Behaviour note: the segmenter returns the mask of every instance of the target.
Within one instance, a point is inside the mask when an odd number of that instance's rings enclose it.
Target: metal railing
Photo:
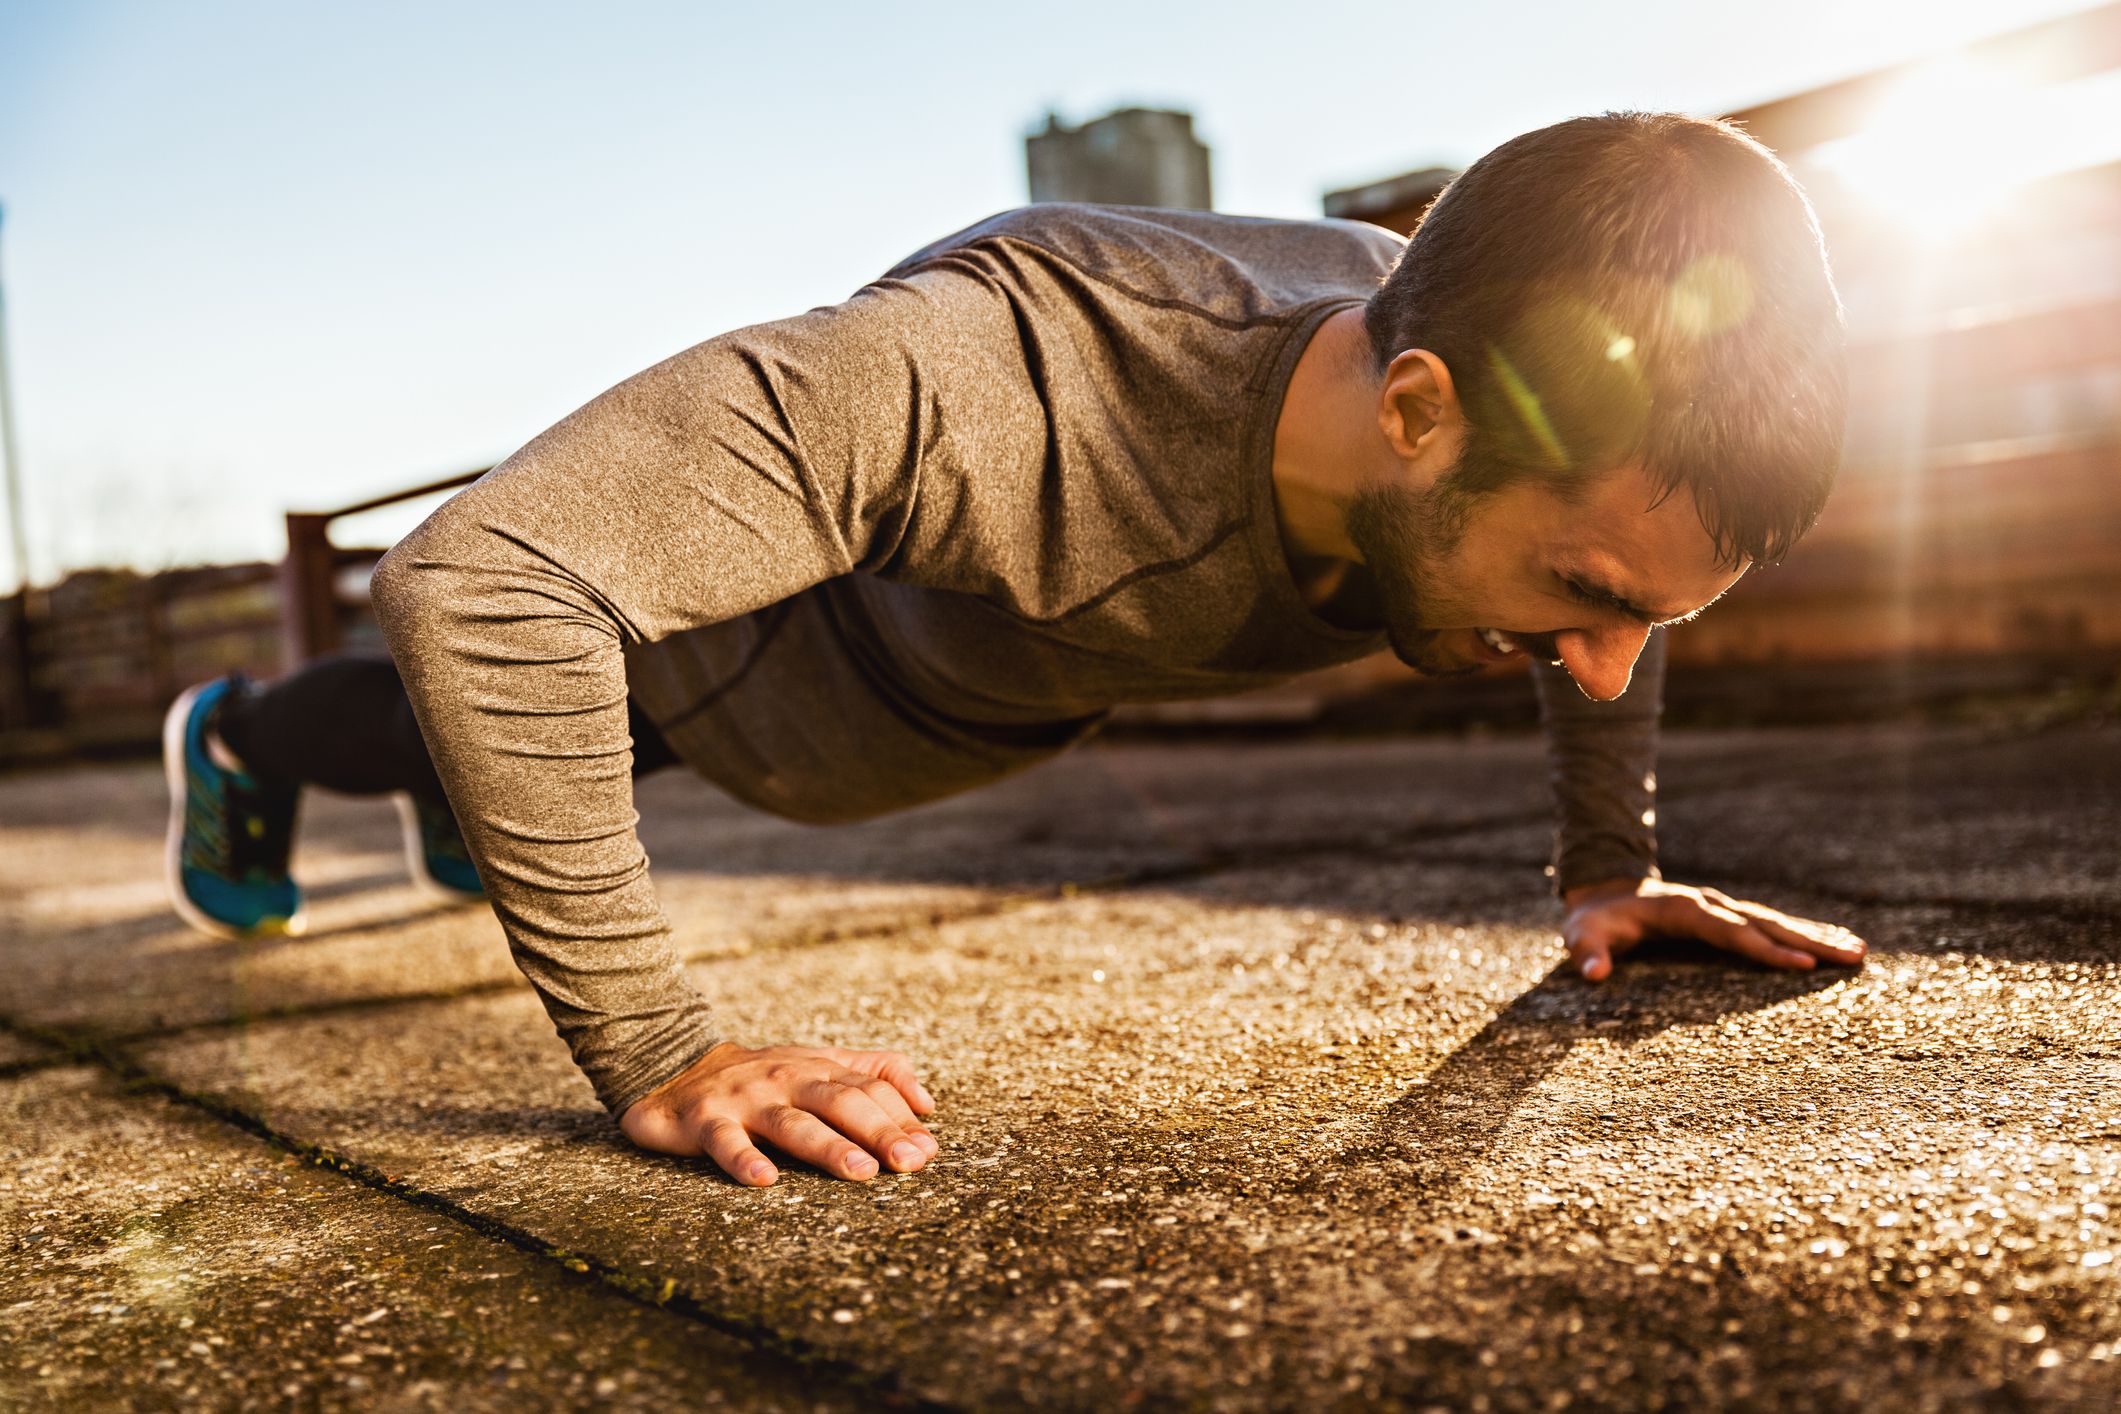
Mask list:
[[[279,572],[282,613],[283,661],[288,668],[345,646],[349,620],[366,606],[366,572],[385,551],[380,548],[335,546],[330,539],[330,526],[337,520],[466,486],[483,476],[489,468],[481,468],[328,511],[288,513],[285,518],[288,547]]]

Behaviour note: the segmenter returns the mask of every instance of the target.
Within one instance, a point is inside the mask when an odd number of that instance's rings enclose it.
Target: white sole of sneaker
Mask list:
[[[282,928],[264,933],[237,929],[210,917],[193,904],[182,888],[181,863],[187,784],[185,765],[185,732],[193,704],[206,684],[198,685],[182,692],[166,713],[163,728],[165,771],[171,802],[165,854],[166,889],[175,912],[191,927],[210,936],[229,941],[245,941],[278,935],[299,936],[307,926],[306,908],[299,908]]]
[[[416,885],[430,896],[445,902],[466,906],[487,902],[484,893],[471,893],[453,888],[436,878],[426,866],[415,804],[410,794],[399,792],[392,796],[400,819],[404,848],[410,872]]]

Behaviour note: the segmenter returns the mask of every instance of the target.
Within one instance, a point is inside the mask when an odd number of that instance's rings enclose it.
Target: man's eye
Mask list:
[[[1627,604],[1616,597],[1569,580],[1568,589],[1573,597],[1584,604],[1623,613],[1632,614]]]

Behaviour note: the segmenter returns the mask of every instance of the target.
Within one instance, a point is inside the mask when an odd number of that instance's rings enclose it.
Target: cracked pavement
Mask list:
[[[601,1113],[511,965],[490,914],[431,906],[408,886],[388,804],[311,796],[295,867],[314,900],[308,938],[233,946],[189,933],[162,901],[160,772],[142,763],[0,776],[0,1405],[401,1407],[1072,1408],[2121,1407],[2121,728],[2077,724],[2026,737],[1966,726],[1670,733],[1661,772],[1667,872],[1852,925],[1873,944],[1866,967],[1775,974],[1689,947],[1654,946],[1593,987],[1559,967],[1539,745],[1534,738],[1095,744],[1005,785],[864,826],[814,831],[753,813],[678,772],[643,783],[642,832],[689,965],[735,1037],[905,1049],[937,1097],[941,1157],[920,1173],[849,1185],[792,1167],[772,1190],[738,1189],[709,1165],[632,1152]]]

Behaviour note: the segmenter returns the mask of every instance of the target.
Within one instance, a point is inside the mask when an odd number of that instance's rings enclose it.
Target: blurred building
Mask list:
[[[1852,399],[1841,481],[1819,525],[1786,563],[1756,574],[1673,642],[1681,657],[1694,661],[1878,658],[1912,664],[1985,655],[2089,660],[2121,654],[2121,167],[2114,142],[2087,165],[2041,170],[2062,144],[2049,116],[2121,65],[2121,5],[2113,4],[2012,32],[1937,61],[1900,66],[1731,115],[1789,162],[1814,199],[1849,317]]]
[[[2055,171],[2055,121],[2072,84],[2095,85],[2121,67],[2121,5],[2111,4],[1992,38],[1961,52],[1865,75],[1729,115],[1788,161],[1815,201],[1848,315],[1853,396],[1840,482],[1820,523],[1785,563],[1754,572],[1703,618],[1672,632],[1673,661],[1681,667],[1883,666],[1919,694],[1922,677],[1966,683],[1969,664],[2018,664],[1994,680],[2025,682],[2024,665],[2111,665],[2121,657],[2121,164],[2106,156]],[[1324,214],[1362,219],[1408,233],[1451,172],[1426,168],[1326,196]],[[1754,676],[1762,691],[1847,690],[1853,679]],[[1321,687],[1327,696],[1400,673],[1386,661]]]
[[[1871,73],[1731,115],[1790,163],[1814,198],[1848,312],[1853,392],[1841,481],[1819,525],[1784,564],[1753,573],[1702,619],[1673,631],[1673,707],[1697,720],[1798,720],[1900,708],[1921,698],[2040,685],[2121,665],[2121,148],[2110,120],[2056,122],[2053,99],[2121,72],[2121,4],[2111,3],[1984,41],[1957,54]],[[257,672],[374,638],[364,582],[379,549],[336,546],[331,523],[397,500],[446,493],[477,472],[330,512],[289,515],[285,562],[145,576],[95,570],[22,597],[0,619],[0,761],[82,746],[152,745],[160,710],[179,687],[237,666]],[[1072,128],[1054,117],[1025,141],[1032,199],[1210,208],[1209,154],[1186,113],[1129,107]],[[1359,726],[1503,722],[1530,710],[1523,684],[1494,678],[1412,685],[1405,667],[1386,655],[1246,697],[1134,710],[1131,719],[1187,724],[1317,721]],[[1327,195],[1324,213],[1408,232],[1453,173],[1429,167]],[[2108,147],[2087,161],[2054,159],[2086,132]]]
[[[1454,168],[1428,167],[1360,186],[1327,193],[1322,201],[1325,216],[1365,221],[1409,235],[1431,202],[1457,173]]]
[[[1121,109],[1071,128],[1049,112],[1043,129],[1027,137],[1025,145],[1031,201],[1089,202],[1206,210],[1212,206],[1209,148],[1195,135],[1191,114],[1181,111],[1132,107]]]

